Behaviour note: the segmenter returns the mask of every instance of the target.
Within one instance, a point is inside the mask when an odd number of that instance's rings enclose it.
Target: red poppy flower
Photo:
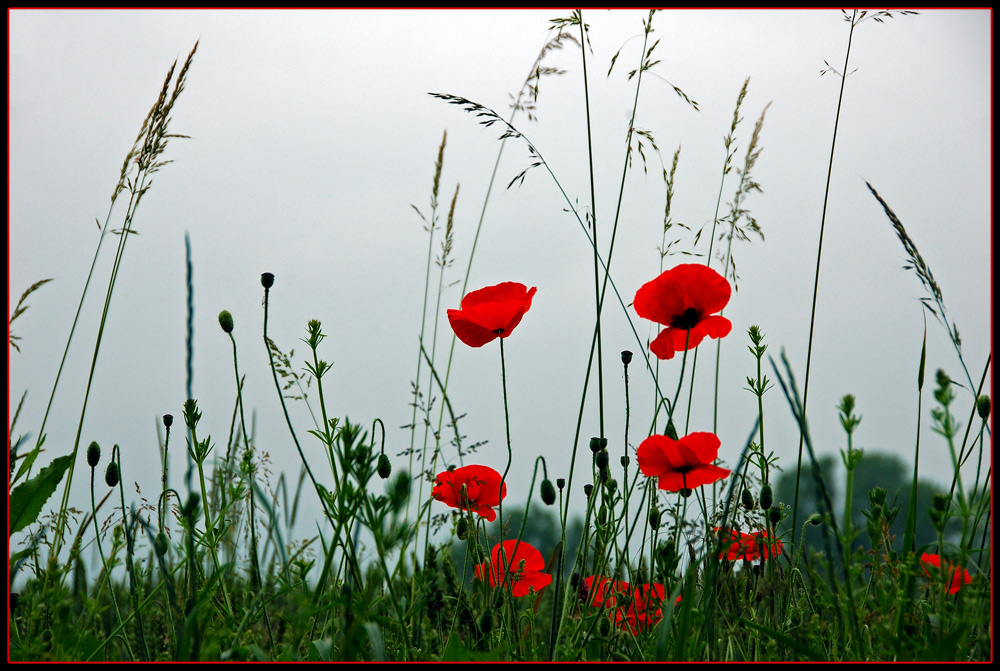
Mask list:
[[[632,598],[628,582],[617,580],[612,580],[598,575],[589,577],[584,580],[585,589],[581,591],[581,596],[588,597],[590,605],[611,610],[617,608],[617,619],[621,619],[624,613],[627,602]]]
[[[638,634],[659,623],[662,618],[662,603],[665,597],[665,587],[660,583],[644,584],[644,585],[634,591],[632,602],[624,614],[619,610],[616,614],[618,625],[623,629],[627,628],[634,634]]]
[[[495,587],[507,580],[511,582],[512,593],[514,597],[525,596],[533,591],[537,593],[552,582],[552,575],[541,572],[544,567],[544,560],[538,550],[524,541],[508,540],[494,546],[492,552],[492,571],[486,562],[475,567],[474,574],[477,579],[484,580],[488,571],[491,586]]]
[[[534,286],[530,290],[522,283],[506,282],[471,292],[462,299],[460,310],[449,309],[447,313],[451,325],[458,338],[471,347],[480,347],[498,337],[507,338],[531,306],[532,298],[536,291]]]
[[[683,489],[689,489],[714,482],[728,476],[731,471],[711,464],[717,457],[720,440],[714,434],[706,432],[696,432],[675,441],[667,436],[659,435],[650,436],[641,443],[637,451],[637,458],[641,472],[647,476],[658,476],[658,488],[668,491],[679,491]]]
[[[474,512],[492,522],[498,517],[492,506],[497,506],[506,495],[506,485],[502,480],[501,474],[489,467],[480,465],[470,465],[439,473],[435,479],[435,486],[432,490],[432,497],[450,506]]]
[[[783,545],[780,539],[771,542],[767,541],[767,532],[763,530],[753,534],[746,534],[732,529],[731,534],[732,541],[728,549],[724,549],[719,555],[719,559],[725,558],[731,561],[742,559],[749,561],[757,561],[763,553],[764,559],[769,559],[772,555],[776,556],[782,553]]]
[[[714,314],[725,307],[731,297],[731,288],[727,280],[714,270],[702,264],[682,264],[664,272],[655,279],[643,285],[636,293],[633,304],[639,316],[667,326],[650,344],[650,349],[659,359],[671,359],[677,351],[695,348],[705,337],[720,338],[729,334],[733,325],[727,318]]]
[[[971,576],[965,568],[961,567],[957,567],[952,563],[946,560],[945,562],[944,575],[951,574],[950,583],[947,588],[950,595],[958,592],[963,584],[970,584],[972,580]],[[933,579],[934,575],[941,575],[942,569],[940,555],[923,553],[920,560],[924,571],[928,578]],[[933,575],[929,567],[933,567]]]

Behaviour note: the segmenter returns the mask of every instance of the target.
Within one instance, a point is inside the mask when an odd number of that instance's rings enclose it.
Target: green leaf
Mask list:
[[[36,520],[46,502],[54,492],[64,473],[71,463],[72,456],[66,455],[55,459],[32,479],[19,485],[10,495],[9,510],[9,536],[22,530]]]

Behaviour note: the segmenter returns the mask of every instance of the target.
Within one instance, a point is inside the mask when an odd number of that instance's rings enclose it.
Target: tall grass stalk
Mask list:
[[[120,236],[109,280],[78,424],[71,455],[72,459],[66,477],[53,546],[53,556],[58,556],[65,527],[69,496],[89,398],[116,280],[129,234],[133,232],[134,217],[141,200],[150,187],[152,175],[169,162],[161,158],[170,138],[186,136],[168,133],[173,107],[185,84],[188,71],[198,46],[196,42],[180,71],[171,91],[170,87],[177,61],[169,69],[157,99],[144,120],[138,135],[122,166],[120,177],[113,193],[111,204],[77,310],[39,433],[35,451],[39,450],[44,439],[44,428],[78,319],[96,263],[102,241],[109,229],[110,216],[117,198],[124,190],[130,194],[121,228],[113,232]]]

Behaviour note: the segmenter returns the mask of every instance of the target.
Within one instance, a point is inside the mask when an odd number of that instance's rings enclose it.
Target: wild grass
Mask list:
[[[594,325],[576,424],[559,463],[523,456],[529,447],[513,444],[505,336],[498,345],[507,459],[503,479],[509,478],[516,448],[523,474],[532,466],[527,503],[499,500],[494,525],[472,503],[478,495],[466,486],[456,509],[432,493],[443,470],[477,463],[477,447],[459,429],[464,402],[448,393],[456,336],[445,360],[439,327],[457,236],[468,234],[455,216],[459,187],[442,200],[447,135],[442,137],[433,166],[429,210],[413,207],[428,235],[408,449],[393,455],[382,419],[341,417],[328,396],[329,350],[323,325],[314,319],[304,326],[305,355],[282,349],[268,334],[271,302],[282,300],[281,278],[261,273],[263,333],[246,334],[226,309],[217,320],[234,358],[215,371],[233,380],[232,417],[205,417],[189,390],[180,421],[163,414],[160,440],[161,487],[155,503],[126,499],[120,450],[92,443],[79,455],[90,388],[81,399],[81,419],[71,451],[32,471],[46,437],[43,417],[34,449],[25,454],[15,436],[16,412],[9,426],[9,661],[985,661],[991,659],[991,467],[964,480],[962,464],[991,453],[990,400],[982,391],[990,360],[977,387],[965,368],[971,399],[940,369],[934,376],[932,428],[953,464],[951,491],[940,491],[891,459],[856,447],[865,408],[848,392],[836,410],[843,435],[823,438],[840,443],[843,477],[830,455],[818,454],[806,409],[813,327],[802,392],[789,358],[767,354],[774,338],[760,325],[725,337],[748,347],[741,360],[757,414],[743,444],[722,459],[732,470],[723,480],[688,488],[687,476],[717,460],[675,466],[685,485],[672,488],[650,474],[645,448],[650,437],[688,441],[697,349],[680,351],[679,366],[662,366],[638,333],[630,301],[635,286],[620,292],[611,272],[628,175],[659,151],[654,134],[638,126],[644,75],[658,74],[652,10],[643,21],[638,65],[624,76],[635,88],[615,202],[606,220],[598,217],[589,112],[589,27],[578,10],[551,23],[552,29],[507,117],[456,93],[431,94],[501,133],[497,158],[466,262],[464,296],[502,149],[510,139],[528,150],[528,166],[507,184],[510,188],[541,166],[590,244],[594,270]],[[761,155],[765,105],[740,156],[736,136],[750,78],[737,95],[711,230],[703,237],[672,217],[680,148],[663,168],[664,210],[658,272],[675,253],[721,263],[722,275],[737,284],[732,241],[764,236],[746,201],[761,189],[752,172]],[[535,118],[541,78],[563,72],[543,63],[546,55],[570,44],[580,49],[586,135],[578,149],[588,162],[589,210],[578,208],[534,141],[515,125],[517,112]],[[192,64],[194,48],[174,80],[175,64],[125,161],[111,200],[129,194],[98,332],[104,327],[126,240],[135,229],[136,207],[165,160],[173,109]],[[243,403],[247,347],[266,351],[277,403],[300,460],[298,479],[259,449]],[[921,302],[945,327],[965,369],[957,327],[946,315],[943,292],[898,216],[869,184],[929,295]],[[765,394],[781,390],[772,412],[790,412],[802,436],[799,463],[782,470],[765,432]],[[601,324],[609,284],[636,338],[619,353],[606,357]],[[639,365],[655,391],[651,425],[635,429],[630,386]],[[69,501],[70,483],[80,456],[90,470],[90,505]],[[183,439],[190,464],[182,485],[170,486],[168,451]],[[918,464],[927,355],[925,338],[916,366],[918,403],[914,452]],[[295,522],[306,498],[323,509],[314,533],[300,540]],[[624,436],[605,436],[604,413],[625,415]],[[18,347],[10,327],[44,279],[26,290],[9,320],[9,343]],[[289,404],[305,404],[313,424],[305,429],[292,420]],[[727,215],[719,216],[727,178],[739,175]],[[866,17],[881,22],[892,12],[845,14],[853,30]],[[684,107],[697,112],[699,104],[671,83]],[[95,543],[101,563],[84,563],[88,544]],[[595,384],[598,410],[588,416],[586,398]],[[45,510],[61,483],[64,491],[55,512]],[[611,59],[608,76],[628,53],[620,49]],[[818,286],[826,201],[814,282]],[[194,278],[188,273],[190,330]],[[90,369],[93,378],[101,342],[99,334]],[[581,441],[586,425],[598,434]],[[97,264],[96,253],[80,307]],[[110,211],[97,246],[109,230]]]

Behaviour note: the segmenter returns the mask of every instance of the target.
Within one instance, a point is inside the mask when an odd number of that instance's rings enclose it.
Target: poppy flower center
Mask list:
[[[504,333],[505,331],[505,329],[503,328],[499,328],[493,331],[493,333],[499,335]]]
[[[700,311],[693,307],[691,308],[687,308],[682,315],[678,316],[671,322],[670,326],[676,328],[684,330],[689,330],[699,323],[701,320],[701,315]]]

